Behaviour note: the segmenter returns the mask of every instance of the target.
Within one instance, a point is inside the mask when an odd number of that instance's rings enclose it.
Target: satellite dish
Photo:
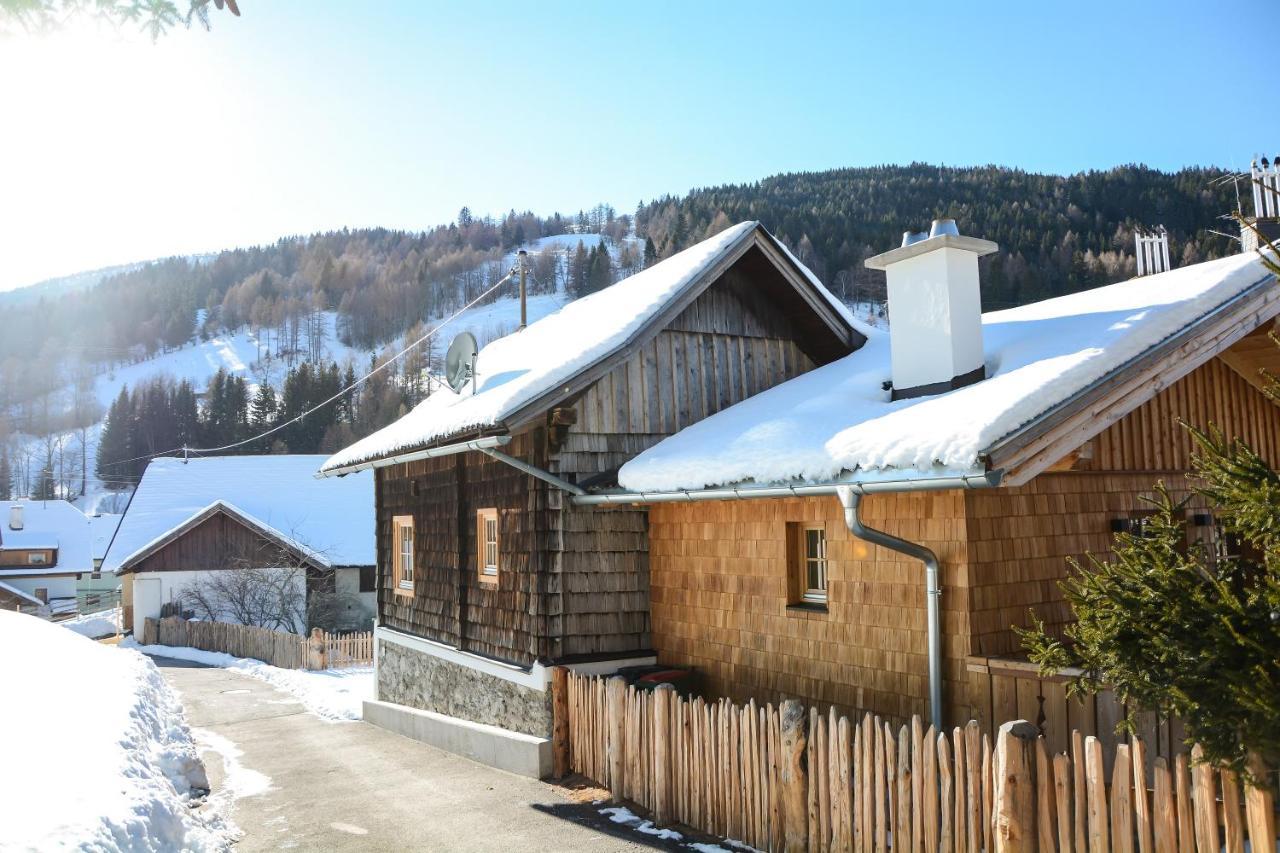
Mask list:
[[[447,382],[454,391],[459,393],[468,381],[474,380],[478,348],[476,338],[470,333],[465,331],[455,336],[446,353],[445,368]]]

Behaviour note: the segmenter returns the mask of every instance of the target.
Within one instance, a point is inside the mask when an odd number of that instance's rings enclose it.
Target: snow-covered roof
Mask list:
[[[103,559],[123,515],[117,514],[102,513],[97,515],[89,516],[92,544],[92,555],[95,560]]]
[[[891,375],[888,332],[870,332],[867,343],[854,353],[746,400],[672,435],[621,467],[618,481],[625,491],[673,491],[744,482],[826,481],[855,471],[857,478],[884,476],[887,468],[906,473],[953,474],[979,469],[982,455],[993,444],[1269,277],[1256,254],[1241,254],[982,316],[987,380],[939,395],[893,401],[883,387]]]
[[[330,457],[322,469],[328,471],[381,458],[469,431],[493,427],[545,393],[568,383],[579,373],[615,352],[754,230],[765,233],[758,223],[745,221],[605,289],[572,302],[523,330],[491,342],[478,353],[474,395],[469,384],[459,395],[447,389],[432,394],[400,420]],[[788,253],[807,281],[843,322],[852,327],[852,319],[846,308]]]
[[[0,501],[0,549],[58,549],[56,564],[47,566],[7,567],[0,569],[0,577],[24,576],[65,573],[69,571],[92,571],[93,565],[90,522],[78,508],[64,500],[35,501],[22,499],[15,501]],[[12,530],[9,525],[11,507],[22,506],[23,526],[22,530]]]
[[[45,603],[34,596],[29,594],[18,588],[0,581],[0,592],[13,596],[30,604],[41,606]]]
[[[117,571],[130,557],[220,501],[287,542],[301,544],[333,565],[371,565],[376,562],[373,475],[368,471],[338,479],[315,479],[314,473],[325,457],[321,455],[260,455],[193,458],[184,463],[180,458],[156,458],[149,464],[103,562],[102,571]]]

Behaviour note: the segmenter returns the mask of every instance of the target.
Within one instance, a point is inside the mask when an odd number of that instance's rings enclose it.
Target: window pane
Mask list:
[[[824,538],[823,531],[819,529],[810,529],[806,531],[806,558],[813,559],[822,557],[822,541]]]

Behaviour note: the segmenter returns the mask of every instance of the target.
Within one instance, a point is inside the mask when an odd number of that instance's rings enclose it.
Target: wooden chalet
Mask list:
[[[546,666],[565,662],[592,671],[609,671],[624,664],[653,661],[648,518],[643,506],[606,510],[574,505],[575,497],[617,489],[617,469],[639,453],[688,426],[780,383],[847,355],[864,342],[844,309],[781,244],[756,223],[743,223],[592,296],[588,296],[480,351],[471,387],[435,394],[400,421],[329,459],[321,473],[336,475],[376,468],[378,564],[378,701],[366,710],[366,719],[409,730],[410,709],[495,726],[544,740],[552,733]],[[539,772],[537,754],[530,765],[510,768]]]
[[[1280,313],[1280,287],[1252,252],[985,316],[978,326],[981,379],[933,394],[899,401],[867,393],[876,376],[898,383],[900,331],[911,299],[895,304],[895,270],[889,269],[891,328],[839,364],[792,381],[710,419],[639,456],[621,472],[622,493],[591,500],[650,503],[649,546],[653,644],[661,663],[696,667],[708,694],[775,702],[785,697],[903,720],[916,713],[955,726],[974,718],[989,726],[1022,716],[1063,737],[1072,728],[1109,737],[1122,710],[1116,704],[1067,702],[1061,681],[1041,680],[1022,655],[1013,626],[1026,626],[1032,612],[1060,631],[1072,618],[1059,589],[1073,558],[1109,554],[1116,530],[1132,530],[1151,510],[1143,498],[1159,480],[1186,496],[1193,440],[1179,421],[1204,428],[1212,424],[1280,465],[1280,408],[1261,391],[1260,369],[1280,370],[1280,351],[1267,337]],[[1208,508],[1193,500],[1187,511],[1188,537],[1215,542],[1222,537]],[[952,326],[928,330],[938,349],[960,350],[947,336],[970,334],[953,314]],[[789,413],[802,400],[824,415],[809,436]],[[908,281],[928,290],[930,270],[907,269]],[[944,290],[934,295],[954,311],[966,298]],[[936,638],[930,638],[930,599],[939,603]],[[939,382],[969,369],[945,364]],[[931,560],[941,575],[934,591],[929,582]]]

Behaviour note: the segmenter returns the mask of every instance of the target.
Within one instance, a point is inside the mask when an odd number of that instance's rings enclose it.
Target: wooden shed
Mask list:
[[[378,556],[378,695],[382,704],[427,711],[546,738],[551,726],[545,667],[560,662],[598,671],[654,660],[650,612],[649,523],[645,507],[603,509],[575,506],[575,497],[617,489],[617,470],[634,456],[680,430],[780,383],[847,355],[864,342],[845,310],[781,244],[756,223],[743,223],[488,346],[479,353],[474,380],[458,394],[438,392],[397,423],[330,458],[322,472],[333,476],[375,467]]]

